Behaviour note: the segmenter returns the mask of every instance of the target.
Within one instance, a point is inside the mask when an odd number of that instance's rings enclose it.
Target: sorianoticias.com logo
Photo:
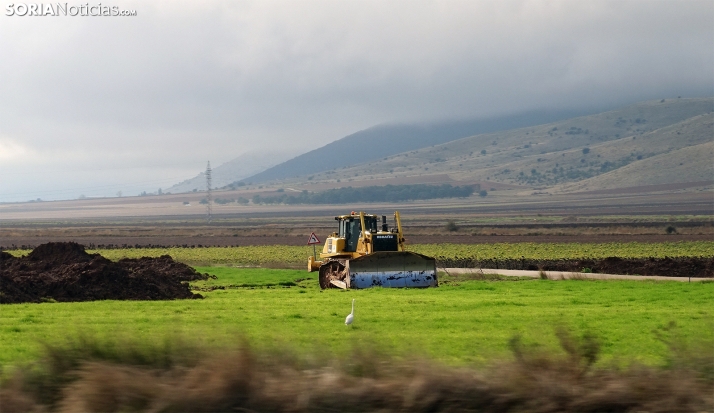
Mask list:
[[[6,6],[6,16],[17,16],[21,17],[28,16],[137,16],[136,10],[125,10],[121,9],[117,6],[107,6],[100,3],[92,5],[88,3],[77,5],[71,5],[67,3],[11,3]]]

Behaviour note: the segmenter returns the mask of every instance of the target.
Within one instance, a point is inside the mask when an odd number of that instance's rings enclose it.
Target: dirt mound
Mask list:
[[[191,267],[185,264],[175,261],[170,255],[164,255],[157,258],[152,258],[146,257],[135,259],[121,259],[118,263],[132,273],[137,274],[144,274],[150,277],[153,273],[160,274],[170,274],[170,276],[182,281],[206,280],[207,276],[199,273]]]
[[[37,247],[27,256],[30,261],[37,262],[42,262],[48,264],[60,264],[71,262],[87,262],[100,255],[86,253],[84,246],[73,242],[50,242]]]
[[[493,259],[477,260],[470,258],[458,258],[436,257],[438,267],[475,268],[504,269],[511,270],[536,270],[574,272],[588,272],[627,275],[650,275],[680,277],[691,277],[714,278],[714,257],[619,258],[615,257],[600,259],[552,260],[526,259],[513,259],[497,260]]]
[[[193,294],[185,281],[207,278],[186,265],[175,261],[169,256],[155,258],[125,259],[115,263],[97,254],[88,254],[82,245],[70,243],[50,243],[39,246],[26,257],[16,258],[5,252],[0,253],[0,303],[39,302],[45,300],[52,300],[64,302],[101,300],[154,300],[202,298],[199,294]]]

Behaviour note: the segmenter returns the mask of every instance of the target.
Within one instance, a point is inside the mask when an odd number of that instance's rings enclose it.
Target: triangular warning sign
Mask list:
[[[314,232],[312,232],[310,236],[307,244],[310,245],[314,244],[318,244],[321,242],[318,238]]]

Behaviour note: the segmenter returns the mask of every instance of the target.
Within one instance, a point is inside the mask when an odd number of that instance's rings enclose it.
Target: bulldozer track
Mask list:
[[[333,288],[337,288],[332,281],[337,281],[343,283],[348,283],[348,275],[346,269],[346,259],[331,259],[321,265],[319,272],[319,281],[321,289]]]

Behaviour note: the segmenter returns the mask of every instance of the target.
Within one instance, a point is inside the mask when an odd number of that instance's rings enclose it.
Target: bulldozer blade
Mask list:
[[[349,276],[349,287],[356,289],[368,288],[378,286],[387,288],[422,287],[438,287],[435,259],[419,254],[411,252],[377,252],[372,254],[349,260],[346,265]]]
[[[336,280],[332,279],[334,280],[330,280],[330,283],[336,287],[340,288],[341,289],[347,289],[347,287],[346,283],[341,281]]]

